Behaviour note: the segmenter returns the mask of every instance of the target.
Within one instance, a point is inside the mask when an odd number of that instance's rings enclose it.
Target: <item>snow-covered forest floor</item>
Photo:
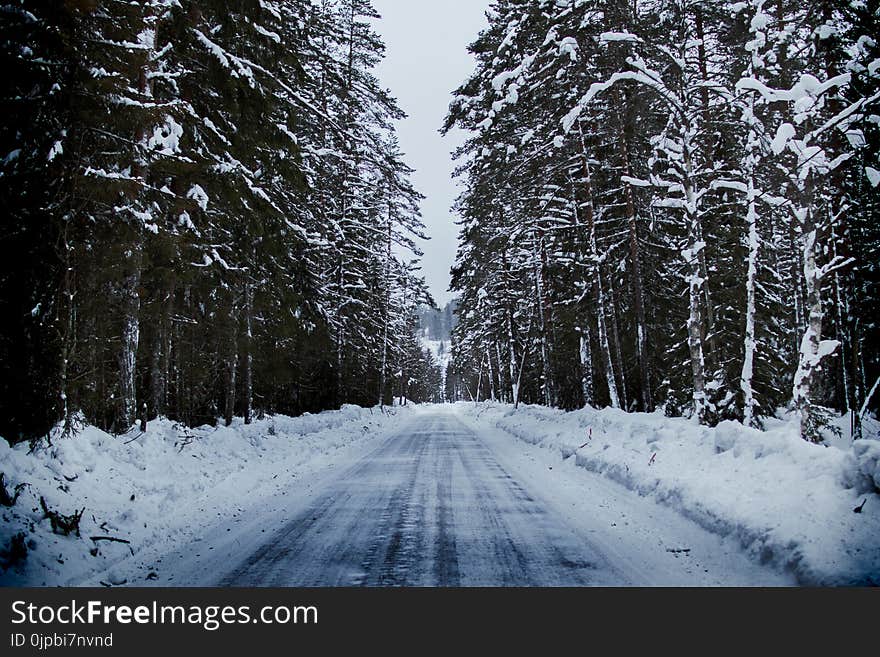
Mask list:
[[[157,554],[197,538],[207,528],[223,520],[247,518],[250,511],[280,497],[291,484],[348,458],[356,458],[378,439],[388,436],[410,413],[410,408],[374,409],[346,406],[342,410],[291,418],[283,416],[268,417],[245,426],[239,417],[229,426],[188,429],[167,420],[151,421],[145,434],[136,429],[117,437],[87,426],[73,439],[55,438],[53,446],[30,452],[26,442],[11,448],[0,439],[0,472],[4,473],[8,493],[18,484],[25,484],[15,505],[1,507],[0,546],[5,567],[12,539],[22,532],[28,556],[11,568],[0,567],[0,584],[36,586],[75,585],[85,582],[137,585],[156,575],[135,570],[136,556],[146,550]],[[55,534],[39,503],[42,496],[48,509],[68,516],[84,508],[78,536]],[[123,539],[123,543],[94,537]]]
[[[171,584],[161,558],[189,545],[243,552],[276,529],[270,520],[289,511],[320,481],[372,454],[374,447],[401,430],[419,409],[412,407],[378,410],[348,406],[341,410],[294,418],[270,416],[246,426],[237,418],[231,427],[187,429],[166,420],[151,422],[145,434],[136,429],[117,438],[89,426],[72,439],[54,438],[53,445],[30,452],[24,443],[12,448],[0,441],[0,466],[7,492],[24,483],[15,505],[3,508],[0,534],[6,562],[15,535],[23,535],[28,557],[0,571],[2,585],[122,585]],[[530,460],[529,477],[549,499],[596,496],[598,476],[607,482],[609,504],[578,505],[569,522],[595,524],[624,512],[632,521],[654,517],[657,502],[743,549],[756,562],[807,585],[880,585],[880,425],[869,419],[867,440],[830,439],[827,445],[812,445],[800,439],[796,421],[771,420],[763,433],[729,421],[713,429],[660,414],[628,414],[613,409],[567,412],[534,406],[460,403],[449,410],[472,427],[476,435],[516,461]],[[48,509],[68,516],[84,508],[78,536],[57,534],[40,506],[42,496]],[[640,517],[636,502],[614,509],[619,484],[639,494],[647,504]],[[657,527],[638,528],[646,536],[654,536]],[[630,557],[642,548],[628,544]],[[645,560],[652,549],[644,545]]]
[[[585,409],[568,413],[539,406],[521,406],[515,412],[510,405],[460,403],[460,411],[476,427],[495,429],[549,452],[560,467],[580,467],[605,476],[634,491],[670,507],[714,533],[738,540],[753,558],[794,574],[805,585],[880,585],[880,447],[878,422],[866,420],[865,431],[871,438],[858,441],[830,438],[827,445],[814,445],[800,439],[797,421],[767,420],[767,431],[752,430],[729,420],[712,429],[681,418],[667,418],[660,414],[625,413],[614,409]]]

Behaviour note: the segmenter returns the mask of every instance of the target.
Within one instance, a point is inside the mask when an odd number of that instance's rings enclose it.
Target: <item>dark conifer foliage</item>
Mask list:
[[[432,302],[418,269],[419,199],[395,139],[393,122],[404,115],[371,72],[385,49],[370,25],[377,15],[367,0],[211,1],[154,0],[139,3],[111,2],[7,2],[0,9],[3,123],[0,132],[0,199],[5,213],[0,241],[0,399],[1,434],[11,441],[41,438],[60,420],[68,433],[82,420],[119,433],[161,415],[192,425],[274,412],[297,414],[351,403],[372,404],[437,388],[433,368],[414,336],[417,307]]]
[[[707,425],[731,418],[756,426],[785,405],[799,414],[804,439],[819,440],[833,413],[849,413],[856,435],[865,410],[878,407],[877,280],[878,129],[880,68],[877,40],[880,3],[801,3],[784,0],[496,0],[489,14],[489,26],[470,47],[478,62],[474,73],[454,94],[446,124],[474,131],[458,155],[465,190],[458,202],[462,234],[452,287],[461,295],[454,358],[447,381],[456,398],[489,397],[572,408],[588,404],[690,416]]]

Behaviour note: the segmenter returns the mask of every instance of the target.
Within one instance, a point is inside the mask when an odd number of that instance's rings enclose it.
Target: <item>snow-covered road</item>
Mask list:
[[[276,509],[253,509],[235,523],[222,523],[199,540],[153,562],[160,576],[148,583],[162,585],[299,586],[434,586],[783,585],[795,583],[791,578],[753,562],[736,545],[710,533],[672,511],[585,470],[551,461],[547,452],[526,445],[497,430],[473,424],[450,407],[437,406],[417,411],[401,430],[355,460],[289,488]]]

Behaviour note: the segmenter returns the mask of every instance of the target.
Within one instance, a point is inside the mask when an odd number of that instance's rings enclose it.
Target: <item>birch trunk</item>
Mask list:
[[[806,296],[806,304],[809,311],[807,326],[801,341],[798,367],[795,374],[793,390],[794,404],[800,415],[801,435],[806,440],[817,443],[822,441],[821,428],[828,423],[823,416],[823,410],[814,403],[816,373],[821,369],[821,362],[823,358],[835,352],[840,343],[832,340],[822,340],[824,314],[821,290],[823,272],[818,264],[817,229],[815,225],[811,206],[812,192],[811,174],[806,183],[806,195],[807,202],[804,207],[796,212],[796,217],[803,228],[802,233],[803,257],[804,267],[803,271]]]
[[[757,193],[754,186],[754,179],[750,173],[748,181],[747,198],[748,207],[746,220],[748,229],[748,269],[746,285],[747,291],[746,320],[744,346],[744,359],[741,374],[740,386],[744,396],[744,424],[753,427],[758,427],[760,423],[757,417],[753,386],[754,365],[757,343],[756,337],[757,279],[759,247],[758,217],[756,207]]]
[[[683,134],[684,158],[684,177],[685,197],[689,244],[685,254],[685,258],[690,268],[690,274],[688,278],[689,300],[689,311],[687,327],[693,390],[693,407],[694,417],[702,424],[707,422],[708,408],[705,390],[705,368],[702,339],[702,318],[701,313],[703,280],[700,253],[705,247],[705,243],[701,241],[700,218],[697,202],[693,187],[692,168],[692,158],[687,136]]]

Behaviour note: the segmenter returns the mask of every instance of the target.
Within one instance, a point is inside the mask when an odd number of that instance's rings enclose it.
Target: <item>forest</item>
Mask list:
[[[153,0],[145,2],[61,0],[46,2],[5,2],[0,9],[0,60],[4,69],[0,134],[0,201],[4,214],[0,244],[0,434],[11,443],[44,439],[55,425],[68,434],[85,423],[120,434],[161,415],[191,426],[266,413],[301,414],[353,404],[389,403],[395,394],[418,402],[437,391],[424,383],[440,375],[416,337],[418,306],[434,304],[419,271],[419,241],[425,237],[410,168],[403,162],[394,127],[404,113],[372,73],[385,48],[372,26],[378,16],[368,0],[201,1]]]
[[[455,93],[444,128],[472,130],[471,139],[456,153],[463,190],[456,206],[462,235],[452,280],[460,305],[450,372],[479,397],[570,409],[592,406],[688,416],[706,426],[733,419],[755,428],[781,411],[798,414],[803,439],[816,442],[846,422],[858,438],[866,412],[878,409],[880,241],[880,4],[875,0],[797,2],[793,0],[498,0],[489,15],[489,26],[471,46],[477,68]]]

